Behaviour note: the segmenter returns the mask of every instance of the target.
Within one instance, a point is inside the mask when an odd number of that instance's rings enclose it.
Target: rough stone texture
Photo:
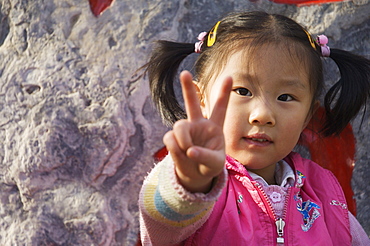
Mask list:
[[[146,62],[154,39],[166,39],[195,42],[198,33],[211,27],[219,17],[230,11],[258,9],[288,15],[303,24],[314,34],[326,33],[329,37],[331,46],[339,47],[370,57],[370,4],[368,0],[303,7],[279,5],[264,0],[253,3],[246,0],[183,0],[117,1],[97,19],[92,15],[87,0],[50,0],[46,1],[2,0],[0,6],[0,202],[0,245],[134,245],[137,239],[138,227],[137,199],[142,180],[153,164],[152,154],[162,146],[161,138],[166,129],[161,123],[151,103],[146,79],[135,76],[135,70]],[[358,153],[353,180],[353,187],[357,201],[358,219],[370,235],[369,179],[366,175],[369,166],[370,120],[367,112],[361,127],[356,133]],[[337,73],[329,64],[328,83],[332,82]],[[190,69],[195,56],[191,56],[184,64],[184,68]],[[360,116],[353,124],[358,128],[361,120]]]

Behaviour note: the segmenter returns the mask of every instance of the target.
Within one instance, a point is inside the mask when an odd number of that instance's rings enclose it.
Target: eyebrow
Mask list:
[[[282,84],[287,86],[290,87],[298,87],[296,88],[301,89],[305,90],[306,89],[306,85],[300,81],[298,80],[294,80],[296,79],[291,80],[287,79],[289,80],[284,80],[283,79]]]
[[[278,82],[284,86],[291,87],[295,87],[302,90],[306,90],[307,88],[307,86],[299,80],[292,78],[293,79],[285,78],[281,80]],[[234,78],[234,75],[236,79],[240,79],[248,81],[259,81],[255,77],[247,73],[237,73],[233,75]]]

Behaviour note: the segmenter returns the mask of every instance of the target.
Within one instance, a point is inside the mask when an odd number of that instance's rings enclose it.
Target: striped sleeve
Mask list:
[[[357,220],[355,216],[350,212],[349,213],[350,228],[352,239],[352,246],[369,246],[370,244],[370,240],[368,236],[364,230],[361,225]]]
[[[191,193],[185,190],[179,183],[176,176],[173,162],[169,154],[163,161],[156,165],[145,180],[140,193],[139,205],[140,211],[140,223],[141,237],[143,245],[175,245],[184,240],[196,231],[208,218],[213,208],[215,202],[219,196],[226,182],[226,168],[220,176],[215,179],[213,187],[210,192],[206,194],[200,193]]]

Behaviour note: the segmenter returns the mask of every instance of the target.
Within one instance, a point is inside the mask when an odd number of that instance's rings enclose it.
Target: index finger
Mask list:
[[[182,87],[183,96],[185,105],[186,112],[189,120],[192,121],[203,118],[203,115],[200,106],[200,102],[198,97],[197,92],[193,83],[192,76],[189,71],[182,71],[180,75],[180,80]]]
[[[233,82],[231,77],[227,77],[223,82],[217,99],[211,113],[210,120],[223,127],[224,122],[226,115],[227,108],[232,88],[232,84]]]

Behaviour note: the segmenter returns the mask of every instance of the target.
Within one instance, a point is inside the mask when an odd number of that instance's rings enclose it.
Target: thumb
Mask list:
[[[222,150],[213,150],[206,148],[205,148],[198,146],[192,146],[187,150],[186,155],[193,161],[200,164],[199,167],[199,171],[204,175],[209,177],[213,177],[217,176],[221,173],[225,163],[225,160],[226,156],[224,151]]]

